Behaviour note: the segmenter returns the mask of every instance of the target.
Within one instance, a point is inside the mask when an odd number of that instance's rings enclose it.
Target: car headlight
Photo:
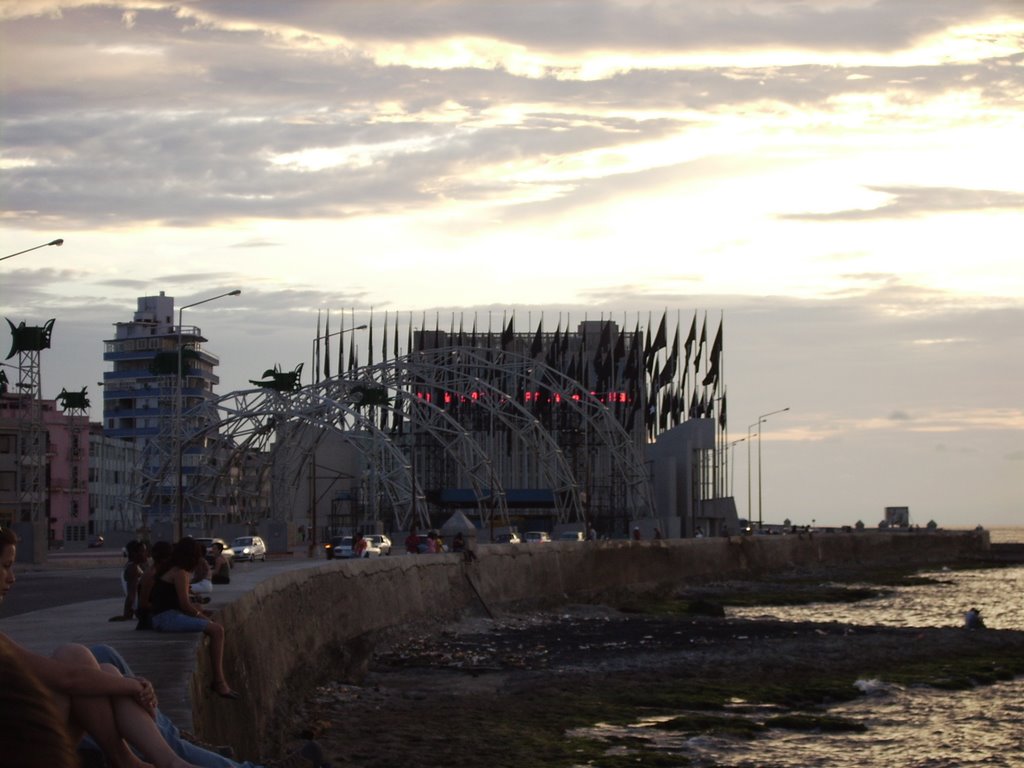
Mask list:
[[[251,548],[249,547],[245,547],[242,551],[243,554],[250,554],[251,552]]]

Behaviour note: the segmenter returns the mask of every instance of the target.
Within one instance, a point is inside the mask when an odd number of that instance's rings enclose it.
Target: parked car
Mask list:
[[[328,559],[349,559],[355,557],[353,550],[353,536],[335,536],[328,543],[324,545],[326,555]],[[370,536],[366,536],[367,546],[363,552],[362,557],[374,557],[381,556],[382,552],[379,547],[375,545]]]
[[[524,540],[527,543],[539,543],[550,542],[551,538],[549,533],[542,531],[530,531],[525,533]]]
[[[266,560],[267,549],[264,542],[260,536],[243,536],[235,538],[232,542],[231,547],[234,559],[238,561],[249,560]]]
[[[392,543],[388,536],[381,534],[369,534],[365,536],[371,546],[378,548],[381,555],[388,555],[391,553]]]
[[[494,536],[493,543],[504,544],[518,544],[522,541],[517,532],[509,532],[507,533],[499,533]]]
[[[585,540],[585,534],[581,531],[563,531],[558,535],[558,540],[564,542],[581,542]]]
[[[88,543],[88,548],[102,548],[105,543],[104,536],[98,535],[92,538]]]
[[[231,546],[224,539],[209,537],[198,537],[194,540],[205,547],[206,557],[207,561],[212,565],[214,563],[213,544],[220,543],[223,549],[222,554],[229,563],[233,560],[235,554]]]

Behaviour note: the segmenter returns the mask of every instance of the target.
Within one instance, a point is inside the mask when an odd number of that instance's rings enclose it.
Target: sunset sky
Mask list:
[[[613,316],[723,319],[730,439],[743,438],[760,414],[790,407],[763,425],[762,497],[764,520],[875,525],[888,505],[907,505],[920,525],[1024,524],[1024,5],[1018,0],[564,1],[206,0],[202,2],[7,0],[0,4],[0,257],[61,237],[67,242],[0,262],[0,312],[16,323],[56,320],[52,349],[43,353],[43,396],[88,385],[98,420],[103,344],[117,322],[130,320],[139,296],[165,291],[181,305],[239,287],[243,295],[187,311],[221,358],[222,393],[243,388],[267,367],[308,362],[319,313],[347,311],[484,318],[512,310],[532,324]],[[747,443],[740,443],[730,466],[741,517],[757,499],[756,443],[748,487]]]

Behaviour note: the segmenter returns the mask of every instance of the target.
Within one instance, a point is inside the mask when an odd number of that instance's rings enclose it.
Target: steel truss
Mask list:
[[[633,519],[654,516],[653,500],[640,449],[607,405],[573,379],[539,361],[504,351],[456,346],[410,353],[290,392],[265,389],[239,391],[203,403],[181,414],[182,441],[187,445],[205,442],[213,458],[188,477],[186,510],[196,524],[195,514],[235,516],[236,520],[263,518],[294,520],[296,499],[304,476],[316,473],[317,453],[335,439],[353,447],[362,460],[370,504],[367,514],[390,517],[396,531],[430,523],[424,488],[443,479],[449,488],[468,488],[482,525],[508,521],[507,488],[514,487],[551,490],[557,522],[582,521],[593,516],[600,496],[604,508]],[[144,490],[165,487],[172,465],[165,446],[156,445],[140,459]]]

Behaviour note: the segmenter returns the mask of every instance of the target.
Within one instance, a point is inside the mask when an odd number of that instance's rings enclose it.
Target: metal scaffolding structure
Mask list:
[[[216,441],[215,462],[192,474],[186,493],[189,524],[204,527],[202,517],[223,506],[225,499],[248,499],[251,508],[270,492],[266,516],[286,520],[294,516],[296,495],[328,437],[352,447],[361,459],[349,474],[366,479],[362,496],[368,512],[363,521],[382,520],[395,529],[430,525],[427,497],[442,505],[444,490],[469,491],[458,497],[484,525],[509,524],[509,489],[545,491],[550,516],[559,523],[584,521],[586,500],[608,506],[618,500],[623,514],[635,519],[654,513],[649,486],[637,448],[607,408],[577,383],[543,364],[509,352],[496,362],[473,350],[448,348],[418,352],[371,366],[361,366],[353,377],[341,376],[287,392],[267,388],[232,393],[183,413],[184,442]],[[173,467],[173,457],[155,442],[142,461],[143,493],[157,493]],[[609,493],[602,497],[594,476],[606,477]],[[523,392],[545,394],[530,397],[532,408],[523,402]]]
[[[275,365],[253,389],[236,392],[189,407],[177,418],[179,441],[205,446],[203,465],[191,468],[185,493],[186,526],[207,529],[222,523],[316,520],[318,503],[332,493],[332,512],[344,504],[346,525],[404,531],[413,526],[434,526],[460,508],[483,528],[536,518],[551,526],[561,524],[595,525],[608,532],[626,533],[630,522],[656,516],[646,447],[658,434],[694,418],[725,431],[724,387],[720,387],[721,326],[712,346],[706,340],[706,317],[698,344],[696,312],[684,345],[678,318],[673,337],[665,331],[667,312],[655,334],[621,328],[610,320],[583,321],[575,331],[513,333],[514,316],[496,333],[455,329],[414,332],[410,317],[406,350],[400,353],[397,319],[391,344],[386,317],[382,334],[375,337],[370,316],[368,347],[358,354],[353,340],[345,366],[344,334],[367,328],[366,324],[320,335],[319,320],[314,348],[312,384],[301,386],[301,366],[285,374]],[[157,442],[143,465],[150,494],[165,483],[171,469],[168,454]],[[337,367],[332,376],[327,343],[338,337]],[[703,458],[717,466],[716,450]],[[138,508],[147,508],[153,499],[140,498]],[[695,499],[712,493],[698,487]]]

